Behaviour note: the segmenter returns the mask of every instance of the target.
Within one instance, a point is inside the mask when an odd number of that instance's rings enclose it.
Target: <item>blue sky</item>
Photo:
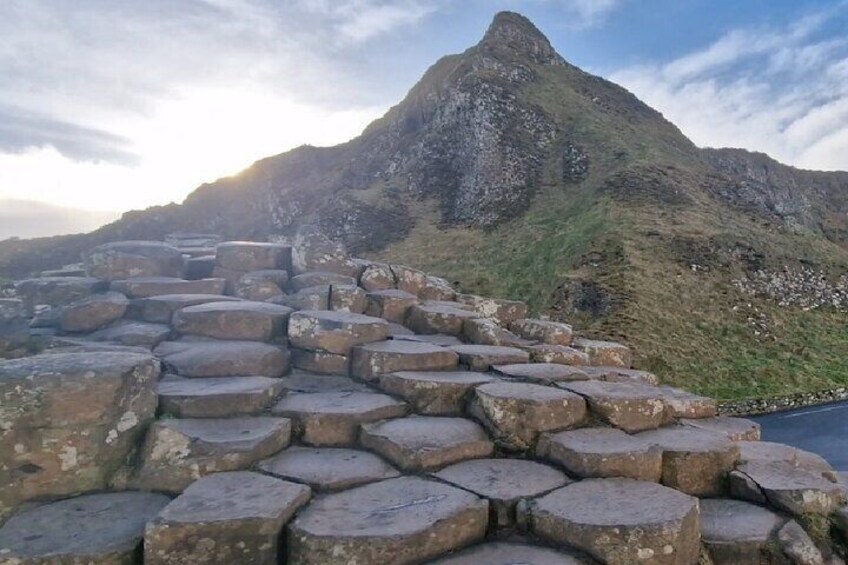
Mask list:
[[[766,152],[787,163],[807,168],[848,170],[848,1],[570,0],[180,0],[3,0],[0,4],[0,148],[0,200],[35,200],[63,206],[115,212],[180,200],[200,183],[236,172],[257,159],[303,144],[329,145],[349,139],[400,99],[438,56],[462,51],[479,40],[497,10],[509,9],[528,15],[569,62],[621,84],[662,112],[699,145],[743,147]]]

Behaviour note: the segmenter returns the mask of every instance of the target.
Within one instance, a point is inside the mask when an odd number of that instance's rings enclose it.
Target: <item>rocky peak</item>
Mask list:
[[[485,35],[478,46],[484,49],[508,50],[517,55],[528,58],[538,63],[545,64],[560,64],[563,60],[556,52],[545,35],[527,18],[517,13],[505,11],[496,14]]]

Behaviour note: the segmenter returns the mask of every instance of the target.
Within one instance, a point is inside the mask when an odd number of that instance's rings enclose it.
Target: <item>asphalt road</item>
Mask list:
[[[848,471],[848,402],[840,402],[750,418],[762,425],[762,440],[773,441],[788,444],[824,456],[838,471]]]

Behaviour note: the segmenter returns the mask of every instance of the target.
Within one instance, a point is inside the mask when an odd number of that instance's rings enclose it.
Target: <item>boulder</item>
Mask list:
[[[760,506],[737,500],[725,499],[705,499],[700,502],[701,510],[701,538],[713,565],[734,565],[746,563],[768,563],[772,561],[770,544],[774,539],[776,533],[786,520],[782,516]]]
[[[108,283],[95,278],[87,277],[47,277],[43,278],[28,279],[20,281],[15,284],[16,295],[23,300],[25,309],[28,314],[33,315],[36,305],[63,306],[108,289]]]
[[[513,528],[516,524],[516,507],[520,501],[532,499],[573,482],[564,473],[551,467],[536,462],[518,459],[475,459],[454,464],[434,473],[435,477],[489,500],[490,506],[490,528]]]
[[[494,446],[482,428],[474,422],[461,418],[418,416],[388,420],[362,425],[360,441],[365,448],[375,452],[405,471],[433,470],[464,460],[489,456],[493,453]]]
[[[343,448],[334,448],[290,447],[279,454],[259,463],[258,468],[264,472],[285,479],[307,484],[313,489],[321,492],[343,490],[369,483],[396,477],[401,474],[380,457],[365,451]]]
[[[226,280],[218,278],[208,278],[196,280],[187,280],[171,277],[142,277],[124,280],[113,280],[110,284],[110,290],[121,293],[132,299],[164,295],[185,294],[195,294],[218,295],[223,294]]]
[[[171,376],[161,380],[158,384],[159,405],[162,413],[182,418],[216,418],[240,415],[257,414],[272,404],[274,400],[283,390],[284,383],[280,379],[258,376],[249,376],[198,378],[189,379]]]
[[[105,488],[111,476],[124,465],[148,423],[154,418],[156,406],[155,384],[159,374],[159,364],[150,354],[123,351],[90,353],[56,353],[0,362],[0,447],[0,519],[21,502],[36,498],[67,496]]]
[[[219,473],[204,477],[191,484],[183,493],[168,504],[146,527],[144,537],[144,564],[149,565],[229,565],[237,563],[264,565],[273,565],[280,562],[280,542],[283,528],[299,508],[306,504],[311,495],[310,487],[251,472],[242,471]]]
[[[521,318],[515,320],[510,323],[509,328],[512,332],[525,339],[551,345],[558,345],[567,346],[571,345],[573,337],[573,331],[571,325],[545,320]]]
[[[291,349],[292,357],[292,365],[298,369],[309,372],[327,375],[348,375],[350,371],[350,357],[346,355],[330,353],[325,351],[308,350],[296,348]]]
[[[529,383],[511,382],[493,382],[476,387],[469,405],[469,413],[483,423],[501,447],[505,449],[522,451],[533,448],[540,433],[563,430],[574,427],[582,423],[587,414],[586,403],[579,395],[561,389]]]
[[[172,294],[131,300],[126,312],[126,317],[132,319],[151,323],[170,324],[175,312],[186,307],[212,302],[222,302],[227,301],[236,302],[242,300],[235,297],[201,294]]]
[[[592,340],[581,338],[575,338],[572,343],[573,347],[585,353],[589,356],[589,364],[596,366],[611,366],[629,368],[632,364],[632,352],[628,347],[618,343],[608,341]]]
[[[380,376],[380,389],[389,394],[403,399],[408,402],[416,413],[431,415],[461,415],[464,411],[467,400],[476,386],[492,382],[494,378],[477,372],[463,371],[427,371],[419,372],[404,371]]]
[[[563,345],[555,345],[541,344],[526,347],[531,359],[534,363],[547,363],[560,364],[572,366],[583,366],[589,364],[589,358],[587,354],[572,347]]]
[[[546,433],[541,435],[536,448],[537,456],[554,462],[560,465],[573,475],[582,478],[610,478],[615,477],[630,478],[644,481],[659,482],[662,475],[662,450],[657,446],[636,435],[631,435],[614,428],[585,428],[555,433]]]
[[[97,330],[121,318],[127,309],[129,302],[125,296],[116,292],[108,292],[103,294],[96,294],[64,306],[60,312],[60,327],[64,332],[85,333]]]
[[[269,341],[285,336],[289,316],[294,310],[284,306],[262,302],[240,301],[236,302],[210,302],[184,308],[174,313],[173,326],[177,332],[226,340],[261,341]]]
[[[157,324],[127,320],[121,320],[109,326],[93,333],[89,337],[93,340],[113,343],[120,345],[152,349],[171,335],[171,328],[164,324]]]
[[[286,373],[289,365],[289,350],[273,345],[248,341],[176,341],[174,342],[162,342],[154,351],[162,360],[169,370],[183,377],[222,377],[248,375],[278,377]]]
[[[364,268],[359,278],[359,285],[368,292],[382,291],[395,288],[396,282],[394,274],[389,265],[380,263],[371,263]]]
[[[157,421],[151,426],[142,450],[140,467],[132,482],[140,488],[175,493],[179,493],[199,478],[214,473],[249,469],[254,463],[272,455],[289,445],[292,425],[288,419],[269,417],[239,417],[222,419],[165,419]]]
[[[45,504],[28,509],[14,516],[0,528],[0,561],[5,565],[44,565],[75,564],[98,565],[136,563],[144,533],[145,524],[170,502],[169,497],[159,494],[129,491],[86,495]]]
[[[367,304],[365,311],[366,315],[382,318],[391,322],[403,323],[410,308],[418,304],[418,298],[414,295],[407,292],[395,289],[381,290],[368,292],[366,296]]]
[[[473,371],[487,371],[494,365],[516,364],[529,362],[529,356],[527,352],[519,348],[468,344],[468,345],[451,346],[449,349],[459,355],[459,364],[468,368]]]
[[[379,379],[380,375],[404,371],[428,371],[449,370],[455,368],[458,362],[458,355],[454,352],[438,346],[418,342],[395,340],[390,340],[357,346],[353,349],[351,365],[351,375],[367,381],[373,381]]]
[[[521,364],[495,365],[491,369],[500,375],[512,379],[542,384],[550,384],[558,382],[580,381],[590,379],[582,367],[572,366],[553,363],[523,363]]]
[[[488,518],[488,502],[466,491],[441,483],[416,477],[398,477],[317,498],[295,518],[287,530],[288,563],[303,565],[348,565],[352,563],[410,565],[423,562],[482,540],[485,534]]]
[[[312,271],[320,271],[331,272],[358,278],[362,269],[359,265],[350,258],[341,244],[331,241],[314,226],[303,226],[298,230],[294,239],[292,254],[292,265],[295,275]]]
[[[388,334],[388,325],[385,320],[360,314],[330,311],[302,310],[292,314],[289,320],[288,334],[291,345],[301,349],[318,350],[347,356],[355,345],[387,340]]]
[[[84,255],[84,259],[86,271],[90,277],[110,281],[144,277],[181,277],[183,272],[184,260],[179,250],[162,242],[150,241],[120,241],[101,245],[90,250]]]
[[[271,413],[293,419],[295,434],[303,444],[318,446],[344,446],[356,444],[360,424],[403,416],[408,411],[405,404],[386,395],[366,392],[325,392],[310,394],[290,394],[283,397],[272,409]]]
[[[410,307],[405,324],[416,333],[425,334],[444,334],[456,336],[461,335],[464,320],[480,317],[476,313],[456,307],[440,304],[421,303]]]
[[[581,395],[586,399],[592,412],[608,423],[629,433],[658,428],[664,422],[665,403],[659,390],[655,387],[639,383],[587,381],[559,382],[558,386]]]
[[[316,272],[306,272],[292,277],[289,283],[292,290],[296,292],[307,288],[316,286],[339,285],[348,285],[357,286],[357,280],[350,276],[332,272]]]
[[[230,241],[216,245],[216,262],[217,266],[234,271],[247,272],[263,270],[283,270],[290,271],[292,258],[292,248],[283,244],[239,241]]]
[[[513,322],[519,319],[526,318],[527,312],[527,305],[523,302],[512,300],[500,299],[483,297],[469,294],[457,294],[456,299],[458,302],[470,305],[481,317],[493,319],[498,322],[501,326],[508,327]]]
[[[530,525],[534,533],[551,542],[570,546],[582,550],[608,565],[631,565],[636,563],[650,565],[691,565],[697,562],[700,548],[699,504],[697,499],[658,484],[622,478],[589,479],[555,490],[530,504]]]

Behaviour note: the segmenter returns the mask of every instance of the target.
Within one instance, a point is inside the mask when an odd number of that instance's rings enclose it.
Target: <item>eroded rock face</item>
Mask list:
[[[150,354],[123,352],[61,353],[0,362],[0,518],[23,501],[39,497],[66,496],[105,488],[111,476],[123,466],[156,412],[156,380],[159,375],[159,363]]]
[[[108,281],[128,279],[142,277],[168,277],[179,278],[183,275],[184,261],[181,252],[176,248],[162,242],[150,241],[121,241],[106,244],[96,247],[88,252],[84,257],[86,271],[90,277]]]

